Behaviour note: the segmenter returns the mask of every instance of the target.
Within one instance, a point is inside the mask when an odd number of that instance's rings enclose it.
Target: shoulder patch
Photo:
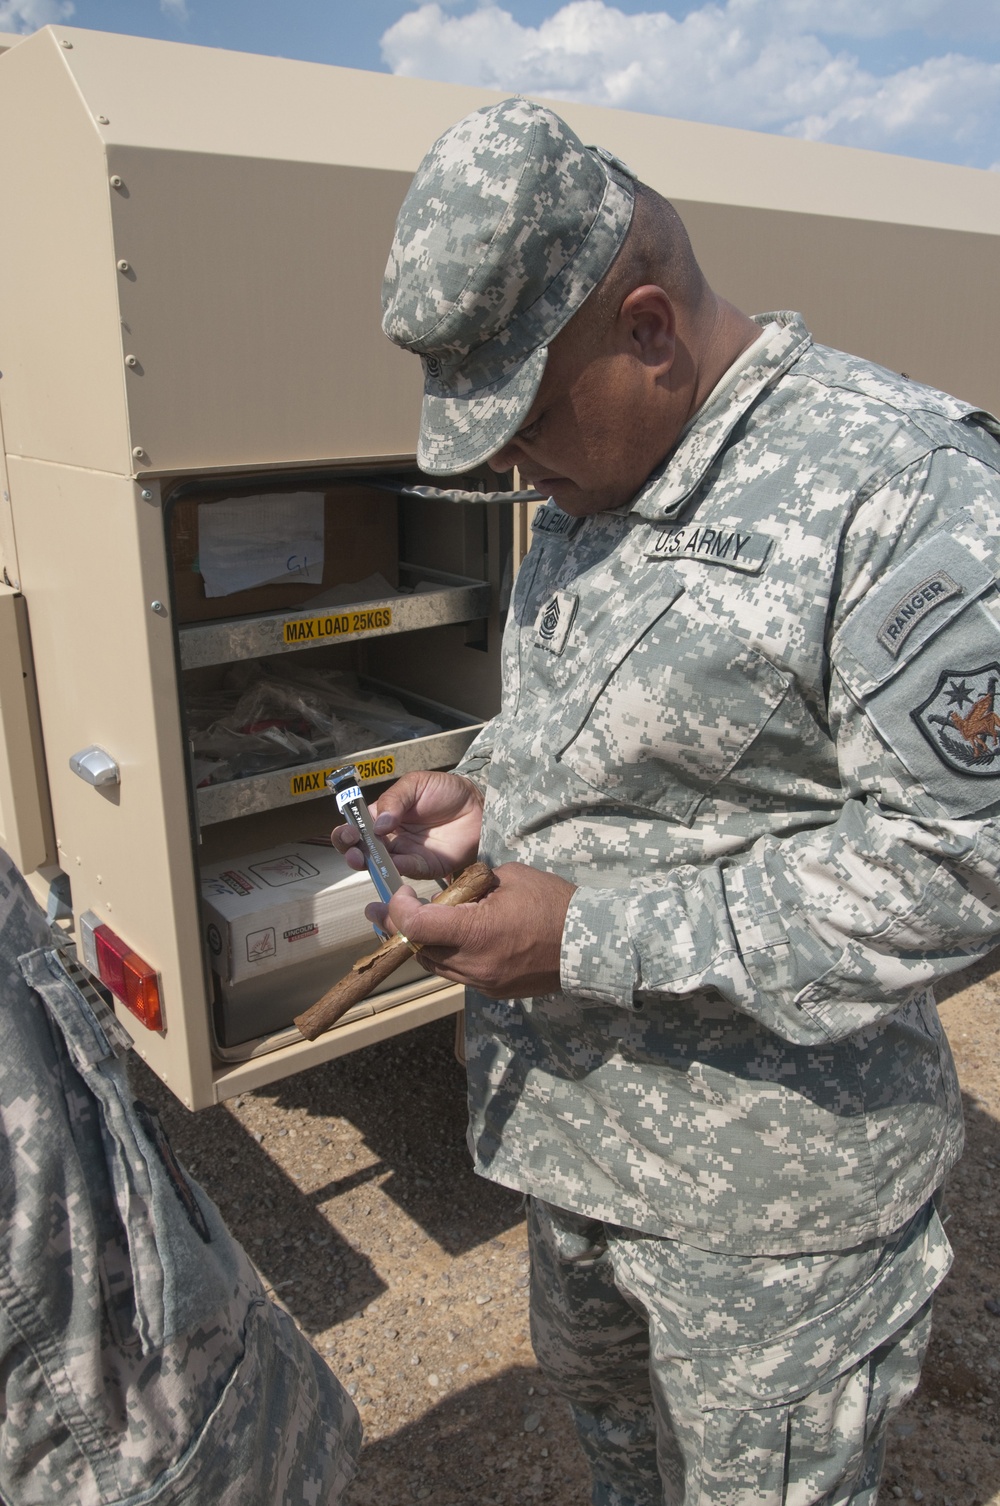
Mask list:
[[[893,658],[897,657],[909,635],[934,608],[954,597],[964,594],[963,587],[944,571],[940,571],[919,582],[897,601],[885,618],[877,632],[878,641]]]
[[[699,524],[663,529],[645,551],[647,559],[668,559],[672,562],[695,561],[703,564],[718,565],[749,574],[758,573],[763,567],[772,549],[773,540],[768,536],[738,529],[728,525]]]
[[[948,669],[941,672],[934,691],[923,703],[911,711],[911,716],[940,759],[957,773],[982,777],[996,777],[1000,772],[1000,718],[997,714],[996,693],[1000,678],[1000,662],[992,661],[976,669]]]

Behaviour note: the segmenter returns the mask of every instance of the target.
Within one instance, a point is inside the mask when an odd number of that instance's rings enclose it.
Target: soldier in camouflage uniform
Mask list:
[[[354,1405],[284,1311],[269,1302],[246,1256],[227,1231],[214,1205],[179,1167],[153,1113],[132,1099],[121,1058],[129,1040],[95,989],[63,954],[14,866],[0,853],[0,1375],[0,1499],[9,1506],[331,1506],[342,1498],[360,1445],[360,1424]]]
[[[962,1149],[961,1100],[930,986],[992,947],[1000,935],[1000,707],[999,426],[969,405],[814,342],[796,314],[743,315],[707,288],[675,212],[611,156],[586,146],[552,113],[515,99],[472,115],[443,136],[423,161],[401,211],[385,286],[386,332],[424,359],[425,395],[418,457],[428,471],[514,466],[550,500],[537,511],[505,632],[502,707],[453,774],[408,775],[378,802],[377,825],[409,876],[443,873],[479,852],[497,867],[500,887],[477,907],[423,907],[404,888],[386,912],[441,976],[466,983],[471,1148],[480,1173],[529,1195],[533,1337],[540,1362],[570,1401],[593,1470],[595,1506],[874,1501],[889,1418],[916,1386],[933,1295],[951,1260],[934,1197]]]

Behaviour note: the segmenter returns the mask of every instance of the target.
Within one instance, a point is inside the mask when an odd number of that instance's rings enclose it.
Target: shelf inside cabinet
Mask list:
[[[348,1010],[331,1028],[331,1032],[343,1029],[357,1021],[393,1010],[402,1003],[422,998],[442,988],[443,980],[433,974],[419,979],[409,981],[363,1000]],[[225,1046],[213,1041],[213,1055],[218,1062],[236,1063],[260,1057],[294,1044],[302,1042],[304,1038],[293,1023],[287,1027],[233,1046]],[[373,938],[371,950],[377,944]],[[336,980],[331,976],[331,985]]]
[[[324,779],[332,769],[351,762],[357,767],[362,786],[393,778],[412,771],[450,767],[460,759],[484,723],[479,718],[379,682],[368,681],[368,686],[395,695],[408,710],[442,724],[443,731],[412,739],[366,748],[317,761],[306,762],[196,789],[198,823],[202,827],[237,817],[243,817],[329,795]]]
[[[490,614],[491,594],[489,583],[401,563],[400,577],[412,590],[381,598],[205,622],[182,625],[178,630],[181,669],[187,670],[269,656],[331,644],[339,644],[483,618]]]

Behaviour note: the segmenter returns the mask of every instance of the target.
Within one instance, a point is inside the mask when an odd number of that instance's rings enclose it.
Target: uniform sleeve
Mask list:
[[[494,733],[492,720],[486,724],[477,735],[461,760],[454,768],[453,772],[470,780],[485,795],[489,778],[489,768],[492,758]]]
[[[783,1038],[800,1045],[842,1039],[896,1011],[905,996],[963,968],[1000,941],[1000,608],[996,584],[1000,501],[997,473],[977,463],[945,457],[925,466],[915,495],[896,480],[894,494],[869,498],[845,544],[844,584],[831,638],[828,712],[845,799],[833,822],[786,836],[762,838],[743,854],[703,866],[680,866],[634,882],[631,891],[578,888],[562,936],[562,987],[578,996],[647,1010],[662,996],[678,997],[709,988]]]

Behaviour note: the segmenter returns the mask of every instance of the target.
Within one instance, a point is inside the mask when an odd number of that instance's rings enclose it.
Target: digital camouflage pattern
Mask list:
[[[422,470],[447,474],[476,466],[503,446],[528,413],[544,369],[548,343],[601,280],[623,242],[632,217],[633,193],[630,171],[608,152],[585,146],[558,115],[522,99],[511,99],[472,113],[441,136],[423,159],[401,208],[383,285],[384,330],[392,341],[422,356],[425,388],[417,455]]]
[[[930,1329],[930,1296],[950,1265],[950,1248],[931,1204],[888,1243],[873,1242],[847,1252],[779,1258],[725,1255],[599,1223],[530,1199],[528,1216],[532,1253],[532,1341],[543,1371],[569,1401],[594,1478],[593,1506],[679,1506],[682,1502],[732,1506],[784,1506],[788,1502],[851,1502],[853,1506],[874,1506],[890,1419],[916,1387]]]
[[[517,860],[576,882],[562,940],[562,994],[510,1003],[470,996],[467,1012],[472,1147],[480,1173],[577,1213],[730,1253],[771,1254],[842,1249],[891,1234],[919,1210],[961,1152],[958,1082],[929,986],[992,947],[1000,936],[1000,740],[985,701],[1000,664],[998,425],[966,404],[813,342],[798,316],[762,316],[764,331],[627,508],[574,521],[551,504],[536,513],[533,546],[518,575],[506,634],[502,709],[459,766],[487,790],[481,852],[493,865]],[[974,768],[957,763],[953,747],[966,748]]]
[[[120,1052],[127,1037],[94,989],[57,951],[45,920],[9,859],[0,854],[0,1375],[0,1498],[9,1506],[330,1506],[342,1498],[360,1446],[360,1424],[354,1405],[284,1311],[268,1301],[257,1275],[208,1198],[177,1164],[152,1113],[133,1101]]]

